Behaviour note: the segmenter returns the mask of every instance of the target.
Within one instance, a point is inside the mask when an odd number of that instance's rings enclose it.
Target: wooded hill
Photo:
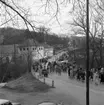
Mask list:
[[[15,44],[13,43],[18,44],[24,41],[25,40],[27,39],[25,38],[32,38],[39,42],[40,43],[44,43],[45,40],[46,42],[46,43],[52,46],[60,46],[61,45],[63,47],[67,47],[68,46],[69,38],[63,37],[59,37],[58,35],[54,34],[45,34],[41,32],[35,32],[22,29],[18,29],[7,27],[9,28],[1,28],[0,31],[0,36],[4,36],[4,40],[3,40],[2,44]]]

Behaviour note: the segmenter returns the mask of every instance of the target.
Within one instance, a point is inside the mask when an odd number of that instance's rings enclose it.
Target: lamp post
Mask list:
[[[86,26],[87,24],[86,30],[87,28],[86,33],[86,53],[87,57],[86,62],[86,105],[89,105],[89,0],[86,0]]]

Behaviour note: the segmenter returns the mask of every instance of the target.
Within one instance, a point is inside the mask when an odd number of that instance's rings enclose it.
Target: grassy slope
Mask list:
[[[39,92],[37,91],[41,92],[44,91],[48,91],[49,88],[51,88],[47,85],[41,82],[32,76],[32,75],[28,73],[26,74],[25,74],[21,77],[15,80],[8,82],[6,86],[3,88],[6,88],[18,91],[23,92],[31,92],[33,91],[36,92],[34,91]]]

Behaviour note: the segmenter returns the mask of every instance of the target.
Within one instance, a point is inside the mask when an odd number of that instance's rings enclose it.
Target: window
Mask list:
[[[26,49],[29,50],[29,48]]]
[[[25,48],[22,49],[25,51]]]
[[[34,51],[34,48],[33,49]]]
[[[42,47],[39,47],[39,50],[42,50]]]
[[[42,47],[40,47],[40,50],[42,50]]]
[[[20,48],[20,51],[22,51],[22,48]]]

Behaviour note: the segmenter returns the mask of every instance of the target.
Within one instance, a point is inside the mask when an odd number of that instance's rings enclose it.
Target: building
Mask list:
[[[26,40],[22,43],[21,44],[7,45],[1,45],[0,48],[0,58],[6,59],[7,56],[8,58],[9,56],[10,60],[14,57],[13,56],[17,57],[21,57],[22,59],[26,60],[31,57],[31,58],[33,61],[38,60],[44,58],[53,56],[53,47],[50,46],[46,44],[41,43],[41,44],[36,41],[35,41],[32,39],[28,39]]]
[[[35,41],[32,39],[28,39],[22,43],[18,46],[18,51],[21,56],[22,54],[22,57],[26,57],[31,55],[32,59],[35,60],[42,59],[44,56],[44,47],[36,41]]]
[[[18,50],[19,54],[26,57],[27,56],[31,55],[33,61],[38,60],[44,58],[53,56],[53,47],[50,46],[46,44],[42,43],[41,44],[36,41],[35,41],[32,39],[28,39],[22,43],[18,46]]]

